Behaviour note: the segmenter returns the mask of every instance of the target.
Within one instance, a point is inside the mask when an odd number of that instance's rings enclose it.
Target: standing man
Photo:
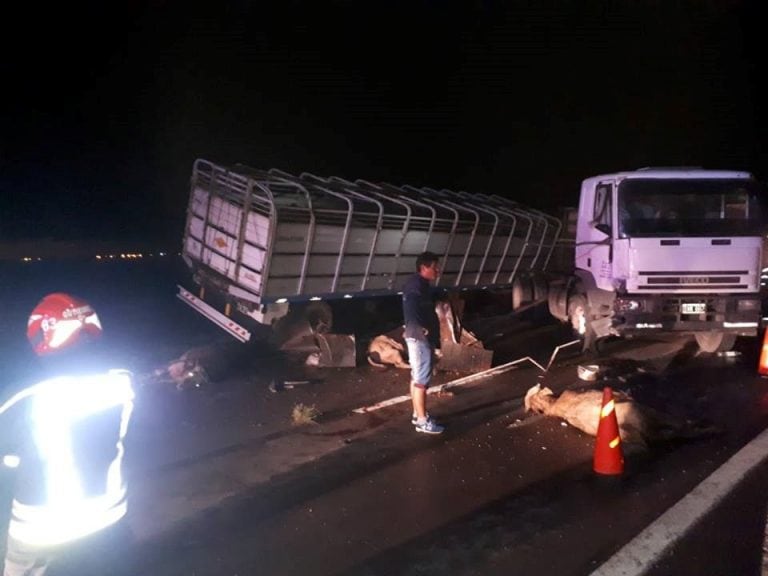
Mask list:
[[[0,436],[0,454],[2,464],[15,469],[16,483],[8,532],[8,541],[3,576],[51,576],[55,574],[101,575],[116,571],[114,566],[103,566],[106,559],[124,545],[130,536],[123,522],[127,509],[126,483],[123,474],[124,442],[133,406],[134,396],[130,373],[101,365],[92,347],[103,331],[98,316],[90,305],[67,294],[57,293],[46,296],[35,308],[28,321],[27,336],[37,357],[40,381],[20,391],[0,406],[0,425],[12,418],[9,433]]]
[[[426,393],[432,374],[433,353],[440,345],[439,323],[430,291],[430,283],[435,281],[439,274],[439,256],[430,252],[424,252],[416,259],[416,272],[404,283],[402,296],[405,327],[404,334],[408,350],[411,369],[410,391],[413,405],[413,413],[412,422],[415,426],[416,431],[429,434],[441,434],[444,428],[429,417],[426,408]]]

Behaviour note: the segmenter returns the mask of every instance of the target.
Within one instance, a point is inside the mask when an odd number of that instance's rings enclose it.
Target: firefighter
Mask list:
[[[133,406],[134,395],[130,372],[97,366],[96,348],[102,331],[98,315],[90,305],[67,294],[55,293],[42,298],[28,319],[27,336],[39,361],[43,379],[17,393],[0,406],[0,424],[4,425],[1,445],[3,464],[14,469],[15,480],[3,576],[51,576],[79,564],[78,573],[96,572],[102,549],[105,537],[123,533],[127,508],[126,482],[123,475],[124,443]],[[11,452],[5,444],[9,436],[13,439]],[[13,435],[5,433],[10,421]]]

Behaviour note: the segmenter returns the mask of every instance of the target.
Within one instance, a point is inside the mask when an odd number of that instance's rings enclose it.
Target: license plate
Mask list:
[[[706,303],[683,303],[681,312],[684,314],[701,314],[706,312]]]

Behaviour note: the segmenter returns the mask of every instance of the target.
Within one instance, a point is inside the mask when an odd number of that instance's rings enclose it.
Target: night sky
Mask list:
[[[765,68],[762,64],[765,18],[759,2],[668,1],[500,3],[492,2],[335,2],[283,0],[275,3],[213,2],[207,7],[159,2],[108,3],[50,8],[31,3],[3,10],[0,169],[0,233],[5,238],[180,239],[192,162],[197,157],[252,166],[506,195],[546,210],[576,203],[580,179],[595,174],[644,166],[694,165],[751,170],[764,180],[768,174]]]

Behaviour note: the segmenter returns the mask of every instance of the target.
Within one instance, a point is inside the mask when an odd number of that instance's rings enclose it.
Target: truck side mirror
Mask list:
[[[594,225],[595,229],[609,236],[610,236],[611,232],[611,227],[609,224],[601,223],[597,223],[595,224]]]

